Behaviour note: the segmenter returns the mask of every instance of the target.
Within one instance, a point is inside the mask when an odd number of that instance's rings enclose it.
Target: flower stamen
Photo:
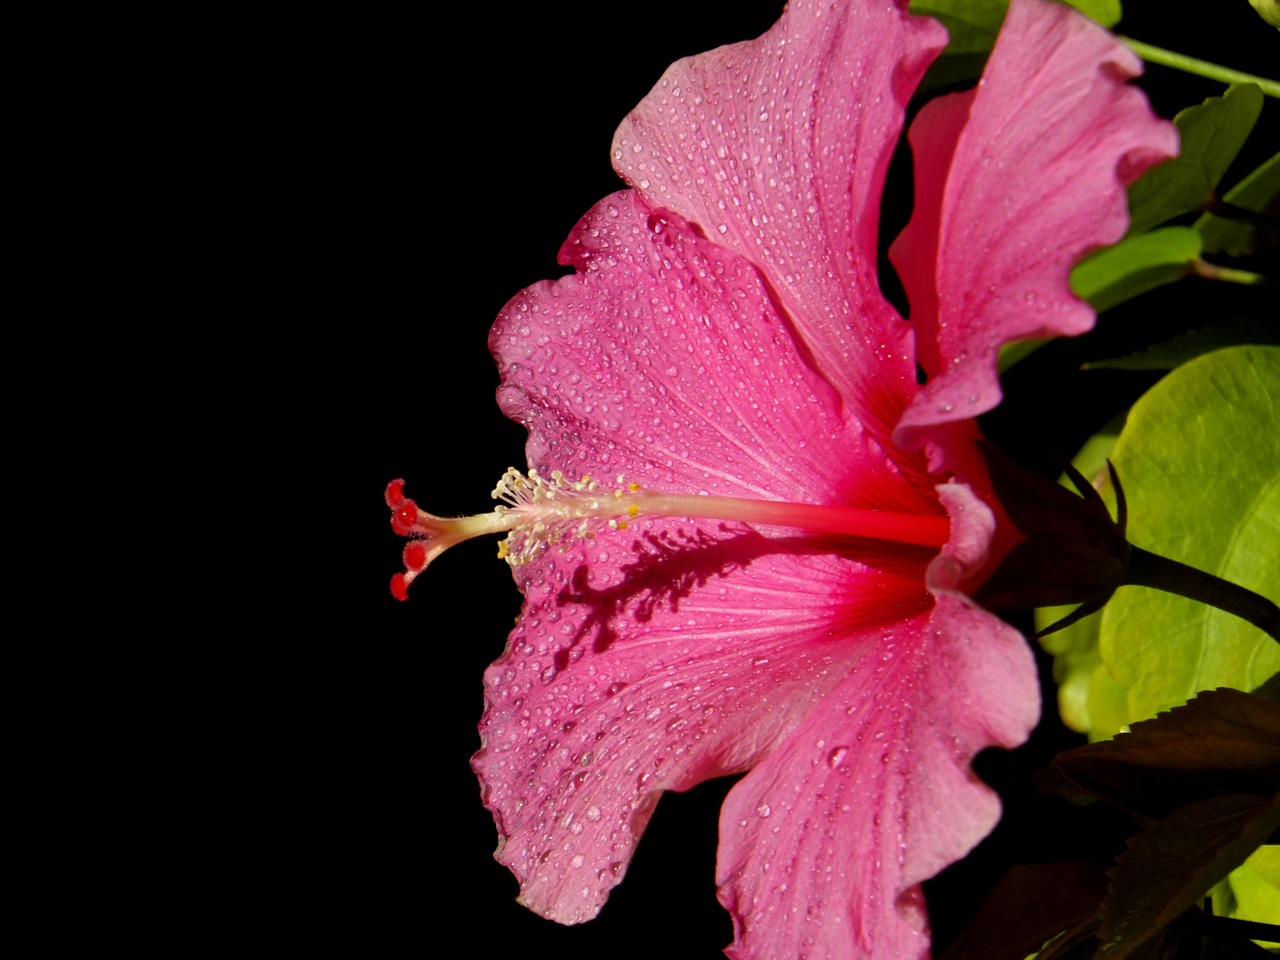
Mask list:
[[[399,599],[407,599],[407,587],[438,555],[459,542],[486,534],[506,533],[498,548],[498,556],[514,568],[536,559],[552,544],[566,550],[570,542],[593,539],[600,529],[622,531],[637,517],[678,517],[796,528],[823,534],[883,540],[937,548],[948,542],[950,521],[942,514],[905,514],[836,505],[803,504],[713,495],[673,494],[648,490],[619,476],[611,487],[586,475],[572,482],[556,469],[546,479],[531,467],[526,475],[510,467],[491,493],[500,502],[491,512],[460,518],[441,518],[421,510],[403,492],[403,480],[393,480],[385,490],[394,531],[412,538],[402,554],[406,570],[393,576],[390,590]]]

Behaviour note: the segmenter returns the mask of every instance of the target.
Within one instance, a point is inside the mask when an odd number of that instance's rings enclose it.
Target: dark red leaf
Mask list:
[[[1109,960],[1122,960],[1203,897],[1210,888],[1240,864],[1280,826],[1280,799],[1234,794],[1194,802],[1157,821],[1129,842],[1129,850],[1121,855],[1111,873],[1112,881],[1100,912],[1102,924],[1099,934]]]
[[[1280,787],[1280,704],[1237,690],[1224,688],[1203,693],[1186,704],[1150,720],[1134,724],[1130,733],[1062,753],[1054,761],[1055,770],[1084,791],[1146,818],[1159,819],[1183,806],[1227,794],[1269,797]]]
[[[939,960],[1022,960],[1058,934],[1094,917],[1107,889],[1106,865],[1092,861],[1073,860],[1063,862],[1013,867],[997,885],[974,917]]]

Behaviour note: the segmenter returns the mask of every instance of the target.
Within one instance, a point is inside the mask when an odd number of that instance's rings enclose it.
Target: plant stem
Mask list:
[[[1280,606],[1259,594],[1204,571],[1131,545],[1130,564],[1124,583],[1144,586],[1176,594],[1210,605],[1239,617],[1258,627],[1280,643]]]
[[[1248,209],[1216,197],[1203,207],[1204,211],[1220,218],[1238,221],[1280,237],[1280,220],[1266,214]]]
[[[1230,947],[1235,951],[1234,956],[1266,958],[1273,955],[1250,940],[1274,941],[1280,934],[1280,927],[1274,924],[1205,914],[1193,908],[1183,915],[1182,920],[1189,927],[1208,939]]]
[[[1203,260],[1197,259],[1191,265],[1192,271],[1198,276],[1206,279],[1250,285],[1269,285],[1268,279],[1264,275],[1248,271],[1214,265]]]
[[[1120,35],[1120,40],[1147,62],[1163,65],[1199,76],[1229,84],[1238,83],[1253,83],[1258,85],[1266,95],[1280,99],[1280,82],[1260,77],[1154,46]]]

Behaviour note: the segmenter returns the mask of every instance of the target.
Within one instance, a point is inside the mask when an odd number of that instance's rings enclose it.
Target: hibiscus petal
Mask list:
[[[529,428],[528,461],[540,471],[611,478],[617,474],[651,488],[684,493],[707,492],[809,503],[837,503],[913,512],[938,512],[922,459],[903,457],[901,466],[890,464],[884,447],[854,419],[829,384],[808,365],[794,331],[777,308],[757,269],[746,259],[710,241],[676,214],[652,210],[630,190],[608,197],[584,216],[562,248],[561,261],[577,267],[578,275],[529,287],[502,310],[489,339],[503,378],[498,399],[506,415]]]
[[[730,792],[722,813],[718,879],[721,900],[734,914],[736,939],[728,954],[734,958],[805,957],[810,960],[928,956],[927,918],[918,884],[967,853],[993,827],[999,816],[998,798],[969,769],[974,754],[990,745],[1013,746],[1023,742],[1038,719],[1038,689],[1033,659],[1022,637],[954,589],[961,579],[982,564],[994,524],[991,513],[965,486],[949,485],[940,490],[953,516],[953,543],[930,567],[930,586],[938,601],[932,612],[901,620],[870,645],[853,645],[862,653],[839,682],[774,751]]]
[[[659,793],[750,767],[766,755],[890,625],[929,608],[924,572],[931,551],[862,541],[829,542],[784,531],[708,522],[644,520],[546,554],[515,572],[527,602],[504,656],[487,671],[482,749],[473,760],[502,839],[497,856],[520,878],[523,902],[548,917],[573,923],[592,917],[622,873]],[[602,201],[575,229],[562,254],[580,274],[530,288],[505,308],[490,340],[503,373],[503,410],[530,428],[529,461],[545,472],[553,468],[619,471],[645,486],[937,511],[936,501],[922,492],[923,476],[902,474],[847,415],[830,386],[810,368],[751,263],[705,239],[675,214],[652,211],[630,191]]]
[[[486,672],[482,748],[472,761],[501,836],[497,857],[519,877],[522,903],[565,924],[591,918],[622,875],[661,790],[686,788],[711,777],[743,770],[758,762],[849,672],[851,662],[901,618],[928,607],[922,579],[928,551],[868,552],[860,561],[843,556],[829,545],[768,539],[744,528],[641,522],[627,536],[550,554],[518,572],[527,603],[505,654]],[[862,635],[868,639],[860,648],[848,638]]]
[[[1001,396],[996,375],[996,354],[1001,344],[1015,339],[1079,334],[1093,326],[1094,312],[1069,291],[1069,270],[1087,250],[1119,240],[1128,225],[1124,186],[1148,167],[1177,153],[1174,126],[1155,117],[1142,93],[1124,82],[1141,72],[1140,60],[1106,31],[1064,5],[1043,0],[1014,0],[978,89],[929,102],[909,131],[916,167],[917,198],[913,218],[890,252],[909,296],[919,361],[930,378],[900,422],[895,439],[909,449],[923,445],[933,425],[978,415],[996,406]]]
[[[651,206],[668,208],[701,227],[707,236],[757,263],[781,306],[809,346],[819,368],[871,430],[887,436],[894,423],[879,423],[915,391],[915,368],[906,327],[880,294],[876,272],[877,223],[884,176],[902,125],[904,106],[927,66],[945,42],[945,32],[934,21],[909,17],[893,3],[832,4],[793,0],[776,26],[756,41],[731,45],[677,62],[619,127],[614,139],[614,166]]]

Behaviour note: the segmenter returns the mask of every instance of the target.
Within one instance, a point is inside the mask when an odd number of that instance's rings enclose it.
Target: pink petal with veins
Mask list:
[[[527,288],[504,308],[489,338],[503,379],[498,398],[505,414],[529,428],[528,461],[544,473],[555,467],[570,475],[623,476],[653,488],[816,503],[839,503],[908,512],[940,512],[922,457],[895,455],[886,435],[865,428],[850,404],[808,363],[791,318],[780,311],[758,269],[742,256],[711,241],[673,212],[652,210],[633,191],[624,191],[603,200],[581,220],[561,250],[561,261],[578,269],[577,275]],[[891,426],[909,399],[903,384],[888,377],[866,387],[867,396],[884,389],[879,405]]]
[[[846,674],[775,750],[731,791],[722,810],[718,878],[721,900],[734,915],[736,938],[730,957],[804,957],[816,960],[928,957],[927,919],[919,883],[962,857],[988,833],[999,817],[999,800],[969,769],[974,754],[991,745],[1014,746],[1023,742],[1038,719],[1037,679],[1033,659],[1020,633],[979,608],[955,588],[962,578],[982,565],[994,524],[992,514],[965,486],[949,485],[939,489],[953,517],[953,543],[930,566],[929,585],[938,602],[931,610],[884,625],[871,642],[852,645],[859,655],[848,664]]]
[[[915,392],[915,369],[906,325],[881,295],[876,274],[879,207],[885,172],[901,130],[905,105],[930,62],[946,42],[946,32],[933,20],[906,16],[903,4],[808,2],[789,2],[780,22],[758,40],[723,47],[673,64],[653,90],[624,120],[614,138],[614,166],[651,206],[667,208],[698,224],[707,236],[755,263],[822,371],[873,430],[893,380],[899,391]]]
[[[1061,4],[1032,0],[1014,0],[978,89],[929,102],[913,123],[910,135],[916,167],[917,201],[912,221],[893,246],[890,254],[909,295],[919,361],[929,378],[899,425],[896,440],[908,450],[922,445],[934,425],[987,412],[1000,401],[995,362],[1000,345],[1016,339],[1079,334],[1093,326],[1093,309],[1073,295],[1068,283],[1071,267],[1090,249],[1120,240],[1128,225],[1124,187],[1147,168],[1177,153],[1174,126],[1155,117],[1141,92],[1124,82],[1142,71],[1139,59],[1105,30]]]
[[[639,523],[631,536],[556,553],[518,573],[527,604],[506,652],[485,675],[486,710],[481,725],[483,747],[473,762],[503,839],[497,855],[521,880],[521,901],[543,915],[569,924],[593,917],[621,877],[661,790],[684,790],[711,777],[747,770],[765,758],[903,618],[928,611],[929,597],[921,588],[927,550],[868,550],[855,557],[834,545],[763,536],[743,526]]]

